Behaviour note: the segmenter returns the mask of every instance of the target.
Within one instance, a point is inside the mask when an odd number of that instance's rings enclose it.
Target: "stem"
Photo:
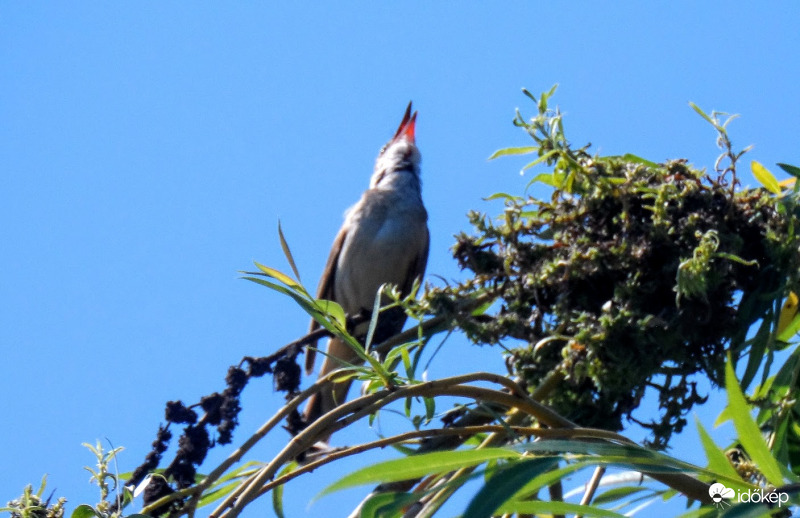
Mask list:
[[[595,470],[588,484],[587,485],[585,493],[580,502],[580,505],[589,505],[592,500],[593,499],[600,482],[606,471],[605,466],[598,466]],[[577,516],[574,518],[582,518],[581,516]]]
[[[465,375],[457,376],[390,390],[382,390],[356,399],[340,406],[318,419],[294,438],[273,458],[271,462],[233,492],[211,513],[211,517],[224,515],[228,518],[234,518],[254,499],[258,496],[260,488],[273,478],[282,465],[307,450],[320,435],[334,432],[365,416],[373,413],[395,400],[408,397],[447,395],[469,397],[473,399],[493,401],[509,407],[519,406],[534,414],[540,412],[547,418],[555,419],[549,414],[558,415],[526,397],[510,395],[499,391],[476,387],[464,386],[460,384],[478,381],[490,381],[512,388],[520,394],[523,390],[511,380],[492,373],[473,373]],[[325,377],[325,382],[337,375],[337,370]],[[313,387],[303,393],[307,397],[312,392]],[[323,382],[318,382],[315,386],[317,391]],[[292,400],[292,404],[296,407],[299,401]],[[285,408],[278,414],[288,414]],[[277,421],[275,416],[270,422]]]

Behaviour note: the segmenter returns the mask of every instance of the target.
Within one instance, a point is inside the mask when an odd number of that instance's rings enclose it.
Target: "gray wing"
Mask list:
[[[424,244],[420,249],[414,261],[410,263],[407,275],[405,277],[404,285],[399,287],[403,295],[407,295],[411,291],[414,281],[418,279],[422,282],[425,272],[429,253],[430,239],[429,232],[426,225],[425,230]]]
[[[343,244],[347,235],[346,225],[343,225],[336,237],[332,246],[327,263],[323,271],[317,291],[316,298],[320,299],[333,300],[334,296],[334,285],[338,260],[342,250]],[[305,366],[306,374],[310,374],[313,370],[315,361],[317,341],[313,341],[307,345],[305,356]],[[309,333],[314,331],[320,327],[319,323],[312,318],[309,328]]]

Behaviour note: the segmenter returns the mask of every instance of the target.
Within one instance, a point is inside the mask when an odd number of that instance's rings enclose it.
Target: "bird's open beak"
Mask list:
[[[416,111],[411,114],[412,104],[410,101],[409,103],[402,120],[392,140],[396,140],[402,137],[411,142],[412,144],[415,143],[415,125],[417,113]]]

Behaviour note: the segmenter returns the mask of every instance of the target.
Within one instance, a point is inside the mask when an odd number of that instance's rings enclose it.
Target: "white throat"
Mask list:
[[[420,166],[421,156],[416,146],[405,139],[400,139],[389,143],[376,160],[373,174],[370,181],[370,188],[384,190],[402,190],[411,189],[421,192],[420,177]]]

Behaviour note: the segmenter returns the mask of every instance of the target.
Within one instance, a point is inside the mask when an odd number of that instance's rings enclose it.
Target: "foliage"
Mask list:
[[[515,373],[535,388],[554,371],[562,373],[564,384],[545,401],[558,411],[583,425],[620,430],[623,418],[630,417],[650,387],[658,393],[660,417],[644,425],[652,430],[653,445],[662,449],[686,423],[685,414],[703,400],[691,378],[699,372],[720,385],[727,349],[738,359],[745,353],[747,332],[755,322],[773,319],[773,301],[797,282],[800,262],[793,220],[798,213],[795,196],[777,198],[765,189],[738,191],[735,167],[710,175],[679,160],[658,164],[632,156],[614,157],[591,156],[585,147],[574,151],[564,136],[560,113],[547,109],[548,93],[539,98],[539,115],[528,122],[518,113],[515,121],[537,144],[525,150],[554,169],[533,179],[554,187],[550,199],[505,195],[505,212],[496,220],[475,212],[469,216],[476,233],[459,235],[454,254],[460,265],[474,273],[469,282],[444,292],[453,299],[470,295],[474,292],[492,290],[500,296],[497,312],[458,322],[475,343],[499,343],[515,338],[511,359]]]
[[[67,500],[62,497],[58,498],[56,502],[51,505],[52,495],[43,501],[43,496],[46,486],[46,475],[42,480],[39,489],[34,493],[31,485],[27,485],[24,489],[22,495],[17,499],[10,501],[6,508],[0,508],[0,511],[10,512],[11,518],[62,518],[64,515],[64,506]]]

